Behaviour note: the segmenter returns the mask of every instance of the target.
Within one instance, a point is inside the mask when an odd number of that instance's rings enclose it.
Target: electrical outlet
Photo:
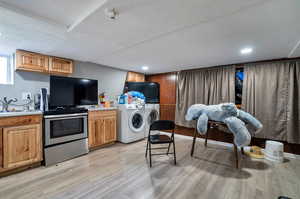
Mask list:
[[[22,92],[22,100],[25,100],[32,99],[32,96],[30,92]]]

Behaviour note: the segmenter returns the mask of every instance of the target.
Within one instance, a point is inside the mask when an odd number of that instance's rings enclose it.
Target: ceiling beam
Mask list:
[[[70,32],[72,31],[85,20],[99,9],[108,1],[106,0],[99,0],[97,3],[92,6],[79,16],[75,22],[69,26],[67,31]]]
[[[295,52],[300,46],[300,40],[299,40],[290,52],[288,56],[288,58],[291,58]]]
[[[45,23],[49,25],[55,26],[61,28],[63,28],[65,30],[67,29],[67,25],[65,25],[56,21],[53,20],[46,17],[42,16],[32,13],[20,8],[18,8],[7,3],[3,2],[0,1],[0,8],[2,8],[9,11],[17,14],[20,15],[31,18],[40,22]]]

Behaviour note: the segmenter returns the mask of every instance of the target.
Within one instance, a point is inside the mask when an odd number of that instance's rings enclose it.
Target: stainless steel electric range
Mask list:
[[[57,110],[49,111],[44,112],[44,133],[43,137],[44,141],[44,162],[46,166],[52,165],[84,154],[88,153],[88,131],[87,122],[88,114],[86,109],[76,109],[61,110]]]

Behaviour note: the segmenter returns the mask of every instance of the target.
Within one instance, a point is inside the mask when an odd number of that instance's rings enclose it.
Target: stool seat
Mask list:
[[[160,144],[171,143],[172,141],[171,137],[170,137],[167,135],[162,135],[156,134],[158,135],[150,135],[150,136],[149,140],[151,144]]]

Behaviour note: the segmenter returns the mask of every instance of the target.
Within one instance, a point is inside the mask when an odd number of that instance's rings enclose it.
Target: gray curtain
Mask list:
[[[299,102],[300,96],[300,61],[296,61],[298,62],[292,62],[290,63],[289,72],[289,88],[288,92],[287,121],[287,142],[300,144],[300,100]]]
[[[207,68],[203,69],[187,71],[182,71],[178,73],[177,89],[176,94],[176,100],[175,123],[178,125],[186,127],[194,127],[193,122],[187,122],[185,119],[185,115],[190,105],[197,104],[216,104],[224,102],[235,102],[235,88],[234,84],[235,78],[235,66],[227,66],[225,67]]]
[[[256,117],[263,123],[264,127],[262,131],[254,136],[256,137],[270,139],[285,141],[292,143],[300,143],[299,128],[299,63],[293,62],[274,62],[272,63],[265,63],[248,65],[244,67],[244,74],[242,108]]]

